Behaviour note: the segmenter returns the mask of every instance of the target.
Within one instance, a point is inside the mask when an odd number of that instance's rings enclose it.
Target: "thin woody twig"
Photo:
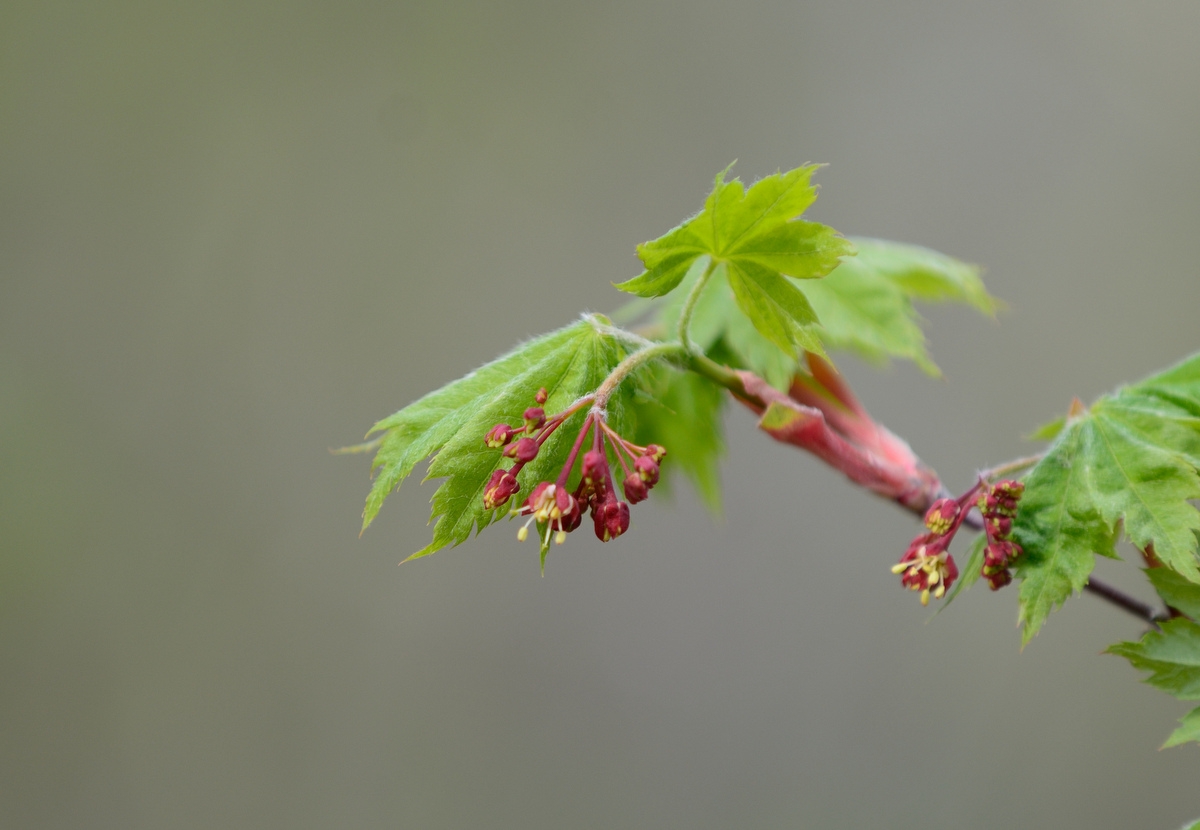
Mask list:
[[[1149,625],[1157,628],[1159,622],[1169,619],[1169,615],[1158,612],[1152,607],[1091,576],[1085,586],[1085,590],[1137,617]]]
[[[747,385],[747,379],[760,380],[749,372],[737,372],[714,362],[700,355],[688,355],[687,367],[726,387],[741,401],[759,412],[769,403]],[[1084,588],[1088,592],[1132,615],[1150,626],[1157,627],[1159,622],[1170,618],[1169,612],[1160,612],[1153,607],[1094,577],[1090,577]],[[1041,455],[1032,455],[998,465],[979,474],[986,480],[1008,475],[1033,466],[1041,459]],[[920,517],[924,514],[930,499],[919,501],[893,499],[900,506]],[[984,526],[982,517],[972,509],[962,524],[981,531]],[[845,458],[842,464],[835,463],[828,458],[823,459],[846,472]],[[950,497],[950,493],[942,486],[936,497]],[[768,388],[764,382],[753,386],[764,389]],[[821,455],[811,447],[805,446],[809,451]],[[863,483],[851,474],[852,480]]]

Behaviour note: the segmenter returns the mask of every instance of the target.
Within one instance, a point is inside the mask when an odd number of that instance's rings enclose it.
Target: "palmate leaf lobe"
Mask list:
[[[1085,585],[1097,555],[1116,557],[1114,546],[1121,531],[1140,550],[1152,545],[1157,559],[1190,582],[1200,583],[1195,531],[1200,530],[1200,513],[1190,502],[1200,496],[1200,354],[1160,374],[1101,399],[1068,419],[1043,457],[1024,479],[1025,491],[1014,526],[1014,536],[1025,552],[1016,574],[1021,579],[1019,616],[1024,625],[1023,641],[1031,640],[1052,610]]]
[[[824,346],[849,350],[878,365],[892,358],[910,359],[932,376],[940,373],[928,353],[914,301],[962,302],[991,315],[999,304],[987,294],[976,267],[923,247],[871,239],[851,238],[859,253],[842,261],[828,276],[796,283],[819,319],[813,330]],[[715,359],[720,359],[712,350],[719,347],[727,363],[755,372],[777,388],[785,390],[798,369],[798,356],[794,350],[783,350],[762,334],[741,310],[726,277],[725,265],[718,265],[702,291],[693,310],[690,329],[692,340]],[[674,331],[688,293],[704,272],[708,257],[696,259],[675,293],[662,303],[658,321],[664,331]]]
[[[1182,700],[1200,700],[1200,624],[1184,617],[1162,622],[1160,631],[1150,631],[1138,641],[1117,643],[1107,649],[1107,653],[1125,657],[1138,670],[1150,672],[1145,682]]]
[[[1144,682],[1183,700],[1200,700],[1200,625],[1188,618],[1177,618],[1161,623],[1161,630],[1148,632],[1138,641],[1117,643],[1107,649],[1108,653],[1126,657],[1136,670],[1151,672]],[[1165,740],[1164,748],[1192,741],[1200,742],[1200,708],[1196,708],[1183,718],[1180,726]]]
[[[1162,748],[1169,748],[1189,742],[1200,742],[1200,706],[1181,718],[1181,724],[1165,741]],[[1200,830],[1200,821],[1191,826],[1192,830]]]
[[[817,318],[803,293],[789,278],[804,280],[823,276],[836,266],[841,256],[851,254],[854,248],[830,227],[796,218],[816,199],[816,189],[810,182],[816,164],[770,175],[746,189],[740,180],[725,181],[726,170],[719,174],[701,212],[661,237],[638,246],[638,254],[646,269],[641,275],[616,286],[621,290],[643,297],[664,296],[677,288],[700,257],[724,267],[724,277],[739,308],[766,339],[785,352],[795,354],[801,347],[820,352],[820,342],[810,330]]]
[[[914,301],[964,303],[985,314],[993,315],[999,305],[986,291],[976,267],[924,247],[872,239],[851,237],[858,254],[843,259],[839,265],[823,279],[804,283],[801,287],[818,317],[820,324],[819,335],[826,346],[851,350],[872,363],[883,364],[891,357],[911,360],[930,375],[941,374],[929,355]]]

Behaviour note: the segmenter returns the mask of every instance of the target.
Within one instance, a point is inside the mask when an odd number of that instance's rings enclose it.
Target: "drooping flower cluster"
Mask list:
[[[913,591],[920,591],[921,604],[927,606],[931,595],[941,599],[958,577],[958,569],[948,550],[951,541],[964,520],[979,489],[978,485],[959,499],[945,498],[939,499],[932,504],[925,515],[926,532],[913,539],[899,563],[892,567],[892,573],[901,574],[901,584]]]
[[[1012,575],[1009,568],[1013,561],[1023,553],[1021,546],[1012,541],[1012,523],[1017,511],[1017,504],[1025,488],[1021,482],[1013,480],[1000,480],[979,495],[977,505],[984,519],[984,529],[987,539],[984,562],[981,573],[993,591],[1011,583]]]
[[[921,605],[927,605],[930,597],[942,598],[958,576],[958,569],[947,548],[972,508],[978,508],[982,514],[986,543],[981,575],[986,578],[992,590],[997,590],[1013,581],[1009,566],[1023,551],[1012,539],[1012,522],[1024,487],[1021,482],[1007,479],[989,485],[982,477],[977,484],[957,499],[943,498],[934,502],[925,515],[926,532],[913,539],[899,563],[892,568],[892,573],[901,574],[901,583],[910,590],[921,591]]]
[[[522,542],[528,537],[530,523],[536,523],[543,556],[553,538],[559,544],[581,524],[584,511],[590,509],[596,536],[606,542],[623,534],[629,528],[629,505],[643,501],[659,479],[659,465],[667,451],[658,445],[639,446],[623,438],[608,425],[603,411],[594,408],[588,413],[557,480],[539,482],[522,504],[511,513],[530,517],[517,533]],[[521,489],[516,477],[523,467],[535,458],[548,437],[574,414],[593,401],[589,395],[560,413],[547,417],[541,406],[546,400],[546,391],[542,388],[536,398],[538,405],[525,410],[522,428],[499,423],[487,432],[484,441],[488,447],[503,448],[503,454],[515,460],[512,468],[495,470],[484,493],[484,506],[489,509],[502,506]],[[624,473],[622,484],[625,500],[618,496],[608,458],[607,447],[611,448]],[[569,484],[577,459],[580,463],[579,481],[572,491]],[[581,454],[590,433],[591,448]]]

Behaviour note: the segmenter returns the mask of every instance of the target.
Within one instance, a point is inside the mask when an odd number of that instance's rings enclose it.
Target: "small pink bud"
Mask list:
[[[497,448],[505,446],[510,442],[517,431],[505,424],[501,423],[496,425],[488,431],[484,439],[485,445],[491,448]]]
[[[544,410],[539,407],[530,407],[525,410],[523,415],[526,431],[530,433],[544,425],[546,419]]]
[[[647,489],[654,486],[658,482],[660,475],[660,470],[659,465],[655,459],[649,455],[644,455],[635,459],[634,466],[635,471],[642,480],[647,485]]]
[[[532,461],[536,456],[540,447],[534,439],[527,437],[522,437],[515,442],[507,446],[504,451],[504,455],[515,459],[522,464]]]
[[[1019,500],[1024,490],[1024,485],[1021,481],[1007,479],[996,482],[992,488],[992,492],[999,497],[1004,498],[1010,498]]]
[[[629,529],[629,511],[628,504],[622,501],[613,500],[602,505],[599,511],[594,510],[593,515],[596,526],[596,533],[601,542],[606,542],[621,535]]]
[[[519,491],[519,484],[515,476],[509,470],[497,469],[493,473],[484,493],[484,503],[485,509],[493,509],[506,503],[512,495]]]
[[[985,550],[984,564],[985,568],[1001,569],[1006,568],[1023,552],[1020,546],[1013,542],[1005,540],[990,541]]]
[[[582,477],[587,487],[598,490],[604,487],[607,476],[608,466],[605,454],[601,451],[591,450],[584,454],[581,469]]]
[[[647,498],[649,488],[645,480],[638,473],[632,473],[624,479],[624,494],[630,504],[636,504]]]
[[[1021,482],[1013,480],[1001,480],[990,487],[980,498],[978,504],[981,513],[986,517],[1015,517],[1017,510],[1017,505],[1025,487]]]
[[[986,527],[987,535],[993,539],[1006,539],[1010,536],[1012,528],[1012,518],[1004,516],[991,516],[986,519]]]
[[[984,574],[991,590],[996,591],[1012,582],[1012,574],[1007,570],[1001,570],[993,574]]]
[[[945,535],[954,525],[954,521],[958,517],[960,510],[956,500],[949,498],[943,498],[934,502],[925,515],[925,525],[934,534],[940,536]]]
[[[645,448],[645,455],[651,457],[655,462],[660,462],[666,454],[666,450],[661,445],[651,444]]]
[[[543,387],[535,394],[535,399],[536,403],[540,406],[545,404],[548,398],[547,390]]]

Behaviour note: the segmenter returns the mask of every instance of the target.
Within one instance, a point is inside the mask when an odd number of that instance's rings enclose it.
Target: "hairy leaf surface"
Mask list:
[[[1035,634],[1051,611],[1084,585],[1094,565],[1094,554],[1116,557],[1114,546],[1121,528],[1132,543],[1142,550],[1151,544],[1156,555],[1166,565],[1191,582],[1200,583],[1195,530],[1200,530],[1200,513],[1189,501],[1200,497],[1200,357],[1194,356],[1165,372],[1100,399],[1088,411],[1068,419],[1043,458],[1025,478],[1026,488],[1014,526],[1014,535],[1025,551],[1018,567],[1020,608],[1025,643]]]
[[[481,530],[509,509],[485,510],[482,494],[494,469],[512,464],[498,450],[486,447],[482,437],[496,423],[520,424],[524,410],[533,405],[538,388],[545,387],[549,396],[544,408],[547,413],[559,412],[584,395],[594,391],[625,354],[620,345],[595,324],[608,322],[602,317],[586,317],[579,322],[527,342],[507,354],[439,390],[429,394],[375,425],[368,434],[385,433],[372,465],[376,477],[364,510],[364,530],[374,519],[387,495],[397,488],[420,461],[434,454],[426,478],[445,478],[434,495],[432,515],[437,521],[431,543],[413,556],[422,556],[467,539],[473,527]],[[537,456],[520,474],[521,498],[539,481],[554,478],[562,467],[586,410],[574,415],[548,439]],[[625,383],[609,403],[609,422],[620,432],[632,431],[631,412]]]

